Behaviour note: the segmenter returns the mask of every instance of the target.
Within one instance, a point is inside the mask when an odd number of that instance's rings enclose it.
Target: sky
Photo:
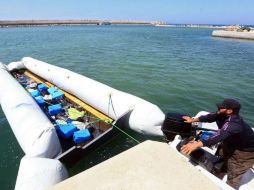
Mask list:
[[[18,20],[55,19],[88,19],[111,20],[150,21],[162,21],[174,24],[188,24],[229,24],[254,25],[254,0],[57,0],[0,0],[0,20]]]

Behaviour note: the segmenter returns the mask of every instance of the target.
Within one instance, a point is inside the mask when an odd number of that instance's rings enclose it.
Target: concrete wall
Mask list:
[[[248,32],[244,32],[230,31],[220,30],[216,30],[212,32],[212,36],[215,37],[233,38],[242,39],[249,39],[254,40],[254,31]]]
[[[205,190],[219,190],[220,188],[198,170],[184,158],[171,148],[165,143],[150,141],[146,141],[108,160],[85,171],[54,186],[49,190],[82,190],[86,189],[97,190]]]

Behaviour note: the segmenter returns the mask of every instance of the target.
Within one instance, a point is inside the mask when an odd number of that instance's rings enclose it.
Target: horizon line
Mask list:
[[[32,24],[103,24],[107,23],[114,24],[142,24],[149,25],[149,24],[153,25],[157,24],[176,25],[200,25],[219,26],[239,26],[244,25],[253,26],[254,24],[242,24],[238,23],[232,24],[228,24],[222,23],[224,24],[206,23],[176,23],[172,22],[157,20],[147,20],[119,19],[120,20],[114,19],[4,19],[0,19],[0,25],[13,25]]]

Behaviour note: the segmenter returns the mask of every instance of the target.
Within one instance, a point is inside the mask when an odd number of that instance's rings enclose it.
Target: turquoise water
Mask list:
[[[241,114],[250,125],[254,126],[254,112],[253,108],[254,96],[254,41],[235,40],[231,39],[211,38],[212,29],[165,28],[142,26],[75,26],[71,27],[42,27],[20,28],[0,28],[0,61],[6,63],[19,60],[23,57],[28,56],[70,69],[123,91],[136,95],[157,105],[165,112],[179,112],[193,115],[202,110],[215,111],[215,103],[230,97],[239,99],[243,106]],[[23,154],[1,110],[0,111],[0,152],[0,179],[1,189],[13,189],[16,179],[20,159]],[[119,135],[108,143],[91,153],[74,168],[70,170],[71,175],[90,167],[114,155],[135,145],[134,141],[124,135]],[[148,139],[131,131],[127,131],[141,141]]]

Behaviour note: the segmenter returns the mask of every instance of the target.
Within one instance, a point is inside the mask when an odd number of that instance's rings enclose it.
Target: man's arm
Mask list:
[[[216,121],[218,117],[218,114],[215,112],[211,113],[208,113],[210,114],[200,116],[199,119],[200,122],[206,122],[211,123]]]
[[[207,139],[202,140],[202,142],[204,146],[208,146],[216,144],[219,142],[221,142],[226,139],[228,138],[228,137],[241,132],[243,128],[236,123],[230,122],[226,122],[220,130],[213,136]]]
[[[212,123],[210,122],[215,122],[217,118],[217,113],[215,112],[216,113],[212,113],[205,115],[203,115],[197,118],[192,118],[188,116],[183,116],[182,118],[186,121],[183,121],[187,123],[200,122],[207,122]]]
[[[228,138],[230,136],[239,133],[242,129],[238,124],[230,122],[226,122],[220,130],[213,136],[207,139],[201,140],[202,141],[192,142],[187,144],[183,146],[182,145],[181,152],[185,154],[189,154],[195,150],[199,148],[204,146],[208,146],[216,144]]]

